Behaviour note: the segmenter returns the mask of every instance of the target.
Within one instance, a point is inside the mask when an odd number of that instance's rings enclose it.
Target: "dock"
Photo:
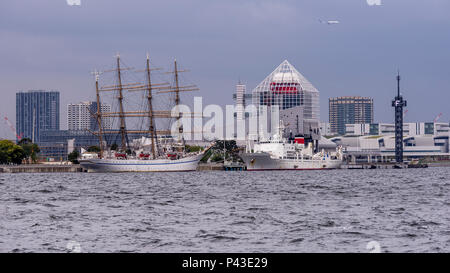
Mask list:
[[[228,164],[218,163],[199,163],[197,170],[198,171],[244,171],[246,170],[246,166],[242,164],[226,163]]]
[[[197,171],[222,171],[224,170],[224,166],[223,163],[200,163],[197,168]]]
[[[353,163],[345,164],[341,166],[341,169],[350,169],[348,170],[357,169],[396,169],[417,168],[428,168],[428,164],[417,164],[397,163],[383,163],[377,162],[379,163]]]
[[[247,168],[245,164],[238,162],[226,162],[224,165],[224,170],[227,171],[245,171]]]
[[[83,171],[80,165],[67,165],[45,164],[30,164],[28,165],[0,165],[0,173],[68,173],[81,172]]]

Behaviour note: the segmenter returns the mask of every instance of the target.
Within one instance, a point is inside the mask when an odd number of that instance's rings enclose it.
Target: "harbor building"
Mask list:
[[[405,135],[412,136],[425,135],[442,136],[448,135],[450,131],[450,127],[449,123],[439,122],[419,122],[415,123],[403,123],[403,131]],[[369,124],[346,124],[346,128],[345,135],[349,136],[382,135],[395,135],[395,124],[383,123],[371,123]]]
[[[86,150],[91,146],[99,146],[99,139],[97,135],[95,135],[87,130],[54,130],[52,131],[43,131],[41,137],[41,141],[38,143],[41,150],[39,156],[42,160],[51,161],[67,160],[67,155],[76,149],[79,153],[82,148]],[[104,143],[109,146],[120,143],[120,132],[117,130],[104,130],[105,134],[103,138]],[[146,133],[130,133],[128,134],[131,143],[136,139],[140,139],[149,135]]]
[[[373,123],[373,99],[368,97],[350,96],[345,96],[343,97],[329,98],[329,121],[331,129],[331,133],[334,134],[344,135],[346,132],[346,124],[368,124]]]
[[[350,162],[358,163],[377,162],[391,162],[395,161],[395,124],[383,123],[374,123],[370,124],[346,124],[346,135],[334,137],[330,139],[334,144],[343,146],[345,155]],[[404,134],[403,141],[403,159],[408,161],[415,159],[426,159],[431,161],[450,160],[450,124],[442,122],[418,122],[416,123],[403,123],[403,130]]]
[[[67,104],[67,116],[68,130],[87,130],[96,131],[98,127],[98,123],[95,117],[95,113],[97,113],[97,102],[84,102],[76,104]],[[110,118],[102,118],[102,125],[103,129],[107,130],[112,129],[111,120]],[[101,104],[100,108],[101,112],[111,112],[111,105],[107,104]]]
[[[349,162],[357,163],[378,162],[395,162],[395,134],[384,136],[380,135],[366,136],[340,136],[332,138],[330,140],[343,147],[345,155]],[[450,158],[449,135],[434,136],[432,135],[418,135],[416,136],[404,136],[403,141],[404,150],[403,157],[404,160],[422,159],[427,159],[432,161],[441,160],[449,160]]]
[[[260,113],[265,105],[270,109],[275,106],[279,108],[280,119],[282,120],[287,132],[297,135],[300,134],[317,143],[320,137],[319,120],[319,92],[295,67],[285,60],[256,87],[252,92],[252,101]],[[258,132],[250,132],[250,136],[258,136]]]
[[[60,95],[59,91],[30,90],[26,92],[23,91],[16,93],[16,126],[17,134],[23,138],[28,138],[37,143],[40,141],[40,138],[43,131],[52,130],[60,130]]]

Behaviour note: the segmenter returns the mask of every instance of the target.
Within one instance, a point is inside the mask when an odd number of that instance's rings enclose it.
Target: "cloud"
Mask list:
[[[320,89],[322,102],[321,117],[327,117],[327,97],[348,94],[377,96],[379,103],[374,107],[378,119],[390,120],[390,102],[391,74],[398,67],[408,67],[409,71],[405,71],[405,85],[421,86],[421,82],[434,83],[434,90],[445,90],[450,83],[448,67],[450,39],[445,33],[450,26],[450,0],[409,1],[411,0],[382,1],[383,8],[369,7],[365,0],[351,1],[320,0],[87,0],[79,7],[68,6],[64,0],[2,0],[0,4],[0,37],[3,43],[0,57],[5,65],[0,66],[0,79],[4,100],[0,101],[0,107],[7,110],[9,118],[14,118],[14,94],[21,89],[49,88],[62,90],[62,112],[65,108],[64,103],[90,99],[92,94],[92,78],[89,72],[94,68],[105,69],[113,65],[113,55],[118,51],[131,66],[140,67],[146,52],[150,50],[152,61],[158,66],[167,67],[176,56],[182,65],[192,70],[187,76],[202,88],[201,93],[208,103],[233,103],[231,95],[239,76],[247,85],[249,91],[284,59],[288,59]],[[342,23],[338,28],[324,28],[317,19],[338,20]],[[432,100],[432,96],[422,98],[411,91],[408,95],[409,102]],[[434,109],[424,108],[416,111],[410,111],[410,116],[423,114]],[[450,95],[444,94],[440,101],[448,101]],[[450,116],[445,110],[438,110],[446,115]]]

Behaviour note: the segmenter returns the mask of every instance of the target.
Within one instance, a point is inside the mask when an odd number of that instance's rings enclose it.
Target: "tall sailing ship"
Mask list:
[[[97,106],[96,113],[92,113],[96,120],[98,128],[94,133],[98,136],[100,152],[96,154],[84,154],[79,161],[81,166],[89,172],[159,172],[182,171],[195,171],[204,152],[186,152],[183,136],[183,128],[180,121],[182,116],[179,110],[180,98],[180,92],[193,91],[199,90],[195,85],[179,86],[179,72],[176,59],[174,65],[174,87],[167,83],[153,84],[149,58],[147,54],[146,65],[146,83],[137,83],[123,84],[121,72],[128,68],[121,68],[120,56],[118,54],[116,68],[117,84],[99,88],[99,72],[95,73],[96,98]],[[145,91],[147,108],[143,111],[124,111],[124,91]],[[154,91],[158,94],[169,93],[174,94],[175,111],[154,109],[153,101]],[[118,112],[103,112],[101,108],[101,92],[117,92]],[[128,133],[147,135],[151,141],[150,145],[132,150],[128,142]],[[155,118],[175,119],[178,137],[172,136],[169,130],[156,130]],[[126,121],[127,117],[143,118],[148,120],[148,126],[146,130],[127,130]],[[105,144],[105,137],[109,134],[119,134],[121,141],[117,148],[113,150]],[[104,130],[102,119],[119,118],[119,130]]]

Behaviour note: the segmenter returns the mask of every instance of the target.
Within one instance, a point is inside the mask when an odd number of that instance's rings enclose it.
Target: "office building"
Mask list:
[[[326,122],[320,122],[320,132],[322,136],[330,136],[332,135],[331,130],[331,128],[330,123]]]
[[[76,149],[79,153],[82,149],[87,149],[91,146],[99,146],[99,137],[86,130],[53,130],[51,131],[46,131],[42,132],[39,144],[41,151],[38,156],[42,159],[59,161],[60,160],[67,160],[67,154]],[[103,137],[104,145],[109,146],[120,143],[120,132],[116,130],[106,130]],[[131,144],[135,139],[139,139],[143,137],[148,137],[148,133],[129,133],[128,137]]]
[[[68,130],[90,130],[95,131],[98,127],[98,123],[95,115],[97,112],[97,102],[84,102],[77,104],[68,104],[67,109],[67,116]],[[102,118],[102,125],[105,130],[111,129],[111,118]],[[100,112],[111,112],[111,105],[105,104],[101,104]]]
[[[395,139],[394,134],[385,136],[381,135],[365,136],[341,136],[335,137],[329,140],[343,147],[345,158],[350,162],[356,163],[379,162],[395,162]],[[438,160],[443,160],[447,161],[450,159],[449,134],[436,136],[427,134],[428,135],[405,135],[403,142],[404,151],[403,160],[426,159],[433,161]]]
[[[418,122],[416,123],[403,123],[403,131],[405,136],[418,136],[422,135],[443,136],[450,134],[450,127],[449,123],[439,122]],[[371,123],[369,124],[346,124],[346,131],[345,135],[352,136],[361,136],[370,135],[374,136],[383,135],[383,136],[395,134],[395,124],[385,123]]]
[[[60,93],[57,91],[31,90],[32,91],[23,92],[23,91],[16,93],[16,125],[17,135],[19,135],[23,138],[28,138],[35,142],[39,142],[42,131],[53,130],[60,130]]]
[[[235,97],[236,103],[236,116],[237,120],[244,120],[245,118],[245,112],[246,100],[245,102],[246,96],[246,85],[240,83],[236,85],[236,93]]]
[[[343,135],[346,133],[346,124],[368,124],[373,123],[373,98],[355,96],[351,97],[345,96],[345,97],[329,98],[329,121],[332,134],[336,134]]]

